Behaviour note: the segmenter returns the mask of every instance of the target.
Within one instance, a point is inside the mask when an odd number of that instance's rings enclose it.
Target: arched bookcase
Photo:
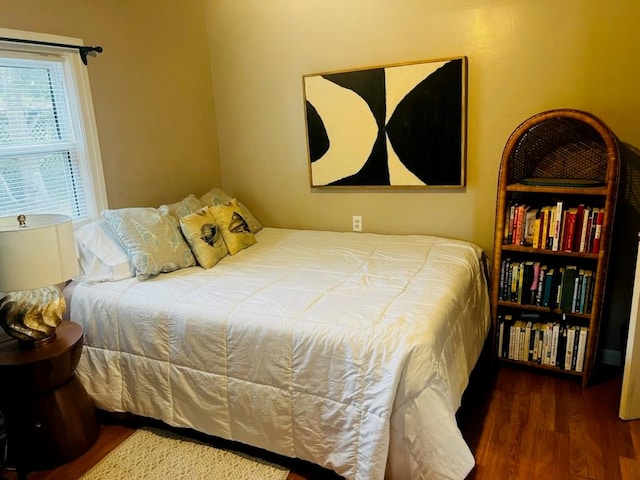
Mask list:
[[[509,137],[502,156],[497,194],[491,301],[495,335],[494,352],[499,361],[582,377],[582,385],[588,384],[596,356],[619,175],[619,153],[617,139],[605,123],[590,113],[569,108],[541,112],[520,124]]]

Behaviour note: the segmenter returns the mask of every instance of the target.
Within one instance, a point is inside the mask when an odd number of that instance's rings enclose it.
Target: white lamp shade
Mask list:
[[[78,273],[78,265],[72,220],[65,215],[41,214],[26,215],[26,226],[21,228],[16,217],[0,217],[0,291],[5,292],[27,290],[54,285],[67,281]]]

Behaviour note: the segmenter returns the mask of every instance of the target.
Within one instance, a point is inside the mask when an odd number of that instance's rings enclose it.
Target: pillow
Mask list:
[[[200,201],[207,205],[213,206],[216,205],[220,205],[231,201],[234,197],[229,196],[226,192],[218,188],[214,188],[200,197]]]
[[[192,194],[191,194],[178,202],[167,205],[162,205],[157,209],[162,213],[171,215],[178,220],[182,217],[193,213],[197,211],[205,205],[202,201]]]
[[[216,219],[209,210],[209,207],[204,207],[196,212],[180,218],[180,224],[182,232],[190,246],[199,264],[204,268],[209,269],[219,262],[228,253],[228,249],[216,223]]]
[[[214,218],[230,254],[234,255],[240,251],[256,243],[255,237],[250,230],[242,210],[235,199],[233,199],[225,204],[209,207],[210,212]]]
[[[117,210],[106,210],[101,214],[116,234],[127,251],[134,265],[138,279],[143,280],[163,272],[168,272],[195,265],[195,259],[189,247],[185,241],[174,218],[154,208],[126,208]]]
[[[105,220],[97,220],[74,231],[79,256],[80,272],[78,279],[90,282],[114,281],[135,277],[135,269],[124,247]]]
[[[219,188],[214,188],[208,192],[201,197],[200,196],[200,201],[207,205],[214,206],[224,204],[230,202],[233,198]],[[238,206],[242,209],[243,215],[252,233],[257,233],[263,228],[262,224],[254,217],[245,205],[240,202],[237,202]]]

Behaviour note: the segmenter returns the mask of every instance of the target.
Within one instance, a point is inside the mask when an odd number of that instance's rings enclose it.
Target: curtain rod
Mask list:
[[[87,66],[87,56],[90,52],[94,52],[101,53],[104,49],[100,46],[89,46],[75,45],[51,42],[40,41],[34,40],[20,39],[5,37],[0,37],[0,41],[6,41],[10,42],[32,44],[39,45],[52,46],[66,48],[77,49],[81,57],[83,63]]]

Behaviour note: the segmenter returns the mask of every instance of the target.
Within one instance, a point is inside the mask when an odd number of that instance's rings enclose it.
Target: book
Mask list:
[[[521,271],[522,276],[521,289],[521,294],[519,300],[520,304],[531,304],[533,303],[532,299],[534,290],[537,289],[537,282],[535,266],[535,262],[531,261],[524,261]]]
[[[547,237],[546,246],[545,248],[551,250],[553,247],[553,243],[555,224],[556,210],[556,206],[549,206],[549,213]]]
[[[513,318],[511,314],[507,314],[503,316],[502,327],[502,331],[501,335],[502,339],[501,348],[501,356],[505,358],[509,358],[509,353],[510,337],[511,329]]]
[[[509,324],[509,336],[508,357],[511,361],[515,359],[516,342],[517,335],[515,330],[518,330],[517,325],[516,326],[517,321],[514,321]]]
[[[586,351],[586,345],[588,337],[588,333],[589,329],[588,327],[582,327],[580,330],[579,342],[576,361],[576,366],[575,370],[578,372],[582,372],[584,367],[584,359]]]
[[[591,312],[593,299],[593,295],[595,283],[595,277],[593,272],[591,270],[591,274],[586,277],[587,282],[584,297],[584,305],[581,313],[591,314]]]
[[[512,261],[508,268],[507,277],[508,295],[506,300],[515,302],[517,294],[517,278],[518,262]]]
[[[505,223],[503,235],[503,243],[508,244],[512,244],[513,224],[515,212],[515,203],[510,203],[507,208],[506,220]]]
[[[531,361],[536,363],[540,363],[541,341],[541,326],[540,322],[535,322],[533,326],[532,332],[533,342],[532,340],[533,346],[533,352],[532,356]]]
[[[520,205],[517,207],[516,216],[514,234],[514,239],[513,244],[519,245],[523,245],[524,241],[524,231],[526,220],[526,215],[529,207],[524,205]]]
[[[564,223],[565,226],[563,230],[562,247],[561,249],[566,252],[570,252],[573,251],[573,246],[575,234],[575,230],[577,217],[577,208],[571,208],[566,211],[565,210]]]
[[[580,239],[576,251],[583,253],[586,251],[587,235],[590,229],[591,213],[591,207],[585,207],[582,216],[582,223],[580,231]]]
[[[565,278],[565,273],[566,267],[560,267],[559,270],[556,281],[557,283],[552,293],[554,294],[552,299],[553,303],[553,307],[559,307],[561,303],[561,298],[563,291],[563,282]]]
[[[553,324],[549,322],[545,324],[544,329],[543,354],[542,363],[546,365],[550,365],[551,352],[552,348],[553,332]]]
[[[544,352],[545,340],[546,324],[541,323],[538,334],[538,354],[537,363],[541,364],[544,363],[544,358],[545,354]]]
[[[574,290],[572,302],[572,307],[571,312],[579,312],[579,306],[582,287],[583,282],[585,273],[585,269],[579,269],[575,281],[574,286]]]
[[[528,347],[526,337],[526,330],[527,322],[521,319],[520,329],[520,333],[519,356],[518,360],[525,361],[526,357],[528,351]]]
[[[555,273],[555,269],[551,267],[545,275],[545,283],[543,289],[543,293],[542,306],[547,307],[551,307],[551,303],[552,287],[554,281]]]
[[[523,290],[526,290],[526,287],[524,287],[525,262],[520,262],[518,270],[518,276],[516,298],[516,302],[522,304],[523,296]]]
[[[510,258],[502,258],[501,261],[500,273],[499,282],[499,300],[506,300],[506,289],[507,269],[510,262]]]
[[[573,351],[571,355],[571,370],[576,370],[577,355],[579,343],[580,331],[582,327],[578,325],[576,325],[576,331],[574,336]]]
[[[584,204],[579,204],[576,208],[575,222],[574,229],[574,233],[571,244],[570,250],[574,252],[578,252],[579,250],[582,233],[583,223],[583,218],[585,210]]]
[[[511,327],[510,349],[509,358],[513,360],[520,360],[521,358],[522,337],[523,329],[523,324],[522,320],[515,320]]]
[[[539,306],[543,306],[543,300],[545,284],[548,266],[543,264],[539,269],[538,274],[537,289],[535,295],[535,305]]]
[[[538,248],[545,249],[547,248],[550,212],[550,206],[546,206],[541,209],[541,231],[539,243]]]
[[[576,325],[570,325],[567,327],[566,342],[565,354],[564,363],[564,370],[573,370],[572,362],[574,351],[574,342],[576,331]]]
[[[598,208],[593,208],[590,216],[589,229],[587,235],[587,239],[585,248],[585,252],[591,253],[593,248],[593,241],[594,239],[598,213],[600,209]]]
[[[525,325],[522,358],[523,361],[530,361],[531,355],[531,338],[532,322],[528,320]]]
[[[565,360],[566,352],[567,332],[568,322],[566,314],[563,314],[559,323],[558,341],[557,342],[556,356],[554,357],[555,365],[563,370]]]
[[[533,248],[540,248],[540,242],[542,231],[542,223],[544,215],[542,209],[538,209],[535,221],[534,222],[533,242],[532,244]]]
[[[523,239],[522,244],[528,246],[533,246],[534,243],[536,219],[538,218],[539,209],[535,208],[531,208],[526,211],[525,215],[524,228]]]
[[[549,365],[556,365],[558,345],[560,329],[560,322],[553,322],[551,333],[552,337],[551,342],[550,352]]]
[[[584,275],[582,279],[582,285],[578,307],[578,313],[587,313],[587,305],[590,296],[590,292],[592,288],[592,284],[594,280],[594,272],[589,269],[584,270]]]
[[[596,221],[596,225],[594,235],[593,245],[591,253],[599,253],[601,238],[603,221],[604,211],[603,209],[599,209]]]
[[[552,246],[551,250],[555,251],[559,251],[559,246],[561,231],[563,215],[563,200],[557,200],[556,207],[554,217],[553,240]]]
[[[529,347],[528,362],[536,362],[535,358],[534,353],[536,345],[536,340],[537,328],[538,322],[532,320],[528,322],[528,327],[530,327],[529,342]]]
[[[510,224],[509,239],[508,244],[516,244],[516,236],[515,234],[517,221],[518,209],[519,205],[516,203],[511,206],[510,217]]]
[[[585,215],[589,213],[587,208],[582,203],[577,207],[578,211],[576,213],[576,220],[575,235],[573,241],[573,246],[571,251],[576,252],[580,252],[580,245],[582,242],[583,234],[583,230],[585,227]]]
[[[569,265],[565,267],[562,283],[559,304],[559,308],[564,311],[571,312],[573,307],[573,303],[575,286],[575,281],[578,275],[578,271],[577,266]]]
[[[504,316],[500,313],[497,320],[498,325],[497,334],[497,347],[498,345],[497,351],[499,356],[502,357],[504,356],[503,353],[504,329],[505,325]]]

